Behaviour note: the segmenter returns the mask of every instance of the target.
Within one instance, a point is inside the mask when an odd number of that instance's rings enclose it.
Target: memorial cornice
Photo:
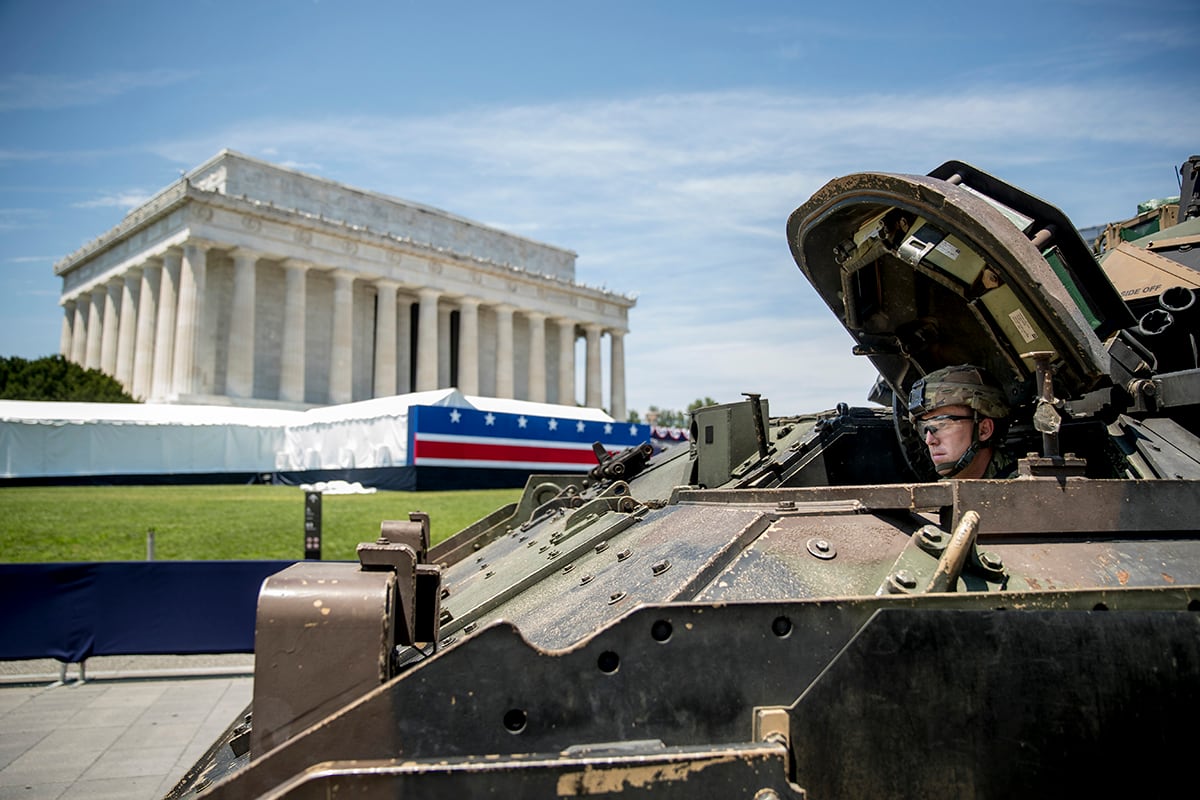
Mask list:
[[[54,274],[61,276],[86,258],[97,254],[150,224],[161,217],[182,206],[187,202],[190,188],[186,179],[180,179],[131,212],[113,228],[82,246],[54,264]]]
[[[226,148],[187,174],[193,185],[207,190],[219,171],[226,170],[216,182],[222,185],[236,176],[243,179],[247,176],[243,170],[247,167],[285,180],[292,179],[304,182],[315,188],[317,192],[330,191],[341,197],[331,200],[335,204],[344,199],[362,199],[375,204],[428,215],[437,219],[531,246],[541,251],[552,251],[574,257],[578,255],[575,251],[529,238],[520,234],[495,228],[440,208],[358,187],[327,178],[284,167]],[[226,188],[223,193],[230,196],[246,197],[245,193]],[[287,208],[290,204],[274,201],[275,206]]]
[[[484,271],[497,278],[521,280],[532,285],[550,287],[588,295],[596,299],[630,308],[636,304],[636,295],[628,295],[482,257],[469,254],[406,236],[373,230],[369,226],[356,224],[249,198],[230,196],[193,187],[189,187],[189,198],[234,213],[250,213],[267,220],[294,228],[337,237],[354,244],[367,244],[417,258],[434,258],[448,263]],[[356,255],[356,249],[342,254],[348,256]]]
[[[175,211],[194,202],[200,219],[188,220],[189,236],[194,235],[194,227],[212,224],[212,211],[218,209],[243,216],[243,225],[251,236],[261,232],[262,222],[267,221],[309,233],[305,246],[311,248],[311,234],[316,233],[341,239],[345,242],[343,257],[353,257],[363,243],[388,252],[430,261],[433,272],[440,272],[439,262],[456,266],[503,281],[515,281],[534,287],[536,291],[554,290],[627,310],[636,305],[636,295],[620,293],[459,251],[397,234],[372,230],[369,226],[356,224],[244,197],[232,197],[213,190],[198,188],[185,178],[176,182],[127,215],[119,224],[54,264],[54,274],[61,276],[112,248]],[[243,243],[211,241],[215,249],[247,247]],[[296,258],[288,254],[280,254],[285,258]]]

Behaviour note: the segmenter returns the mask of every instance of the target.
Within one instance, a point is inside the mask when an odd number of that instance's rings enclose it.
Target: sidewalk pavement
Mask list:
[[[241,655],[160,657],[149,656],[93,658],[86,663],[86,681],[80,682],[78,665],[70,666],[66,683],[59,682],[60,664],[52,660],[0,662],[0,799],[51,800],[58,798],[130,798],[162,798],[249,704],[252,692],[253,655]]]

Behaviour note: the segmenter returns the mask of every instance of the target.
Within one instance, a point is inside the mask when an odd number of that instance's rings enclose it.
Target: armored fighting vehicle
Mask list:
[[[1060,210],[964,163],[949,162],[925,176],[867,173],[832,180],[792,214],[785,230],[796,264],[879,373],[870,406],[778,417],[760,396],[695,411],[687,447],[603,452],[587,476],[533,476],[520,499],[432,547],[424,514],[382,523],[378,538],[360,545],[358,563],[301,562],[266,580],[259,601],[253,704],[172,793],[177,798],[641,796],[778,798],[1157,796],[1174,787],[1187,794],[1200,697],[1200,375],[1194,264],[1142,244],[1179,283],[1124,298]],[[1004,441],[1019,474],[1008,480],[937,480],[904,403],[918,380],[941,367],[974,364],[995,375],[1014,413]]]

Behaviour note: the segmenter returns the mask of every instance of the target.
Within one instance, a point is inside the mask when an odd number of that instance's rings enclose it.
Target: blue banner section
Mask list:
[[[410,406],[409,411],[408,464],[415,466],[434,466],[530,469],[545,471],[585,471],[597,463],[591,445],[599,441],[610,454],[650,441],[651,431],[648,425],[532,415],[447,406]]]
[[[607,422],[538,416],[514,413],[486,411],[469,408],[442,406],[410,406],[410,417],[419,417],[419,424],[412,426],[422,432],[503,438],[545,440],[588,444],[598,441],[606,445],[618,445],[623,448],[643,443],[650,440],[650,426],[643,424]]]
[[[72,664],[99,655],[232,653],[253,652],[257,598],[263,579],[296,562],[290,561],[163,561],[43,564],[0,564],[0,643],[0,661],[51,657]]]

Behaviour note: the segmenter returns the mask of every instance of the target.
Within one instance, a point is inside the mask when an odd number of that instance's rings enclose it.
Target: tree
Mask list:
[[[710,397],[698,398],[689,404],[686,411],[682,411],[670,409],[661,409],[654,405],[649,406],[646,416],[647,423],[660,427],[684,428],[690,424],[691,413],[700,408],[717,404],[717,401]],[[630,418],[638,413],[634,410]]]
[[[125,403],[136,402],[115,379],[95,369],[85,369],[58,354],[31,360],[15,357],[0,358],[0,399],[40,401],[108,402]]]

